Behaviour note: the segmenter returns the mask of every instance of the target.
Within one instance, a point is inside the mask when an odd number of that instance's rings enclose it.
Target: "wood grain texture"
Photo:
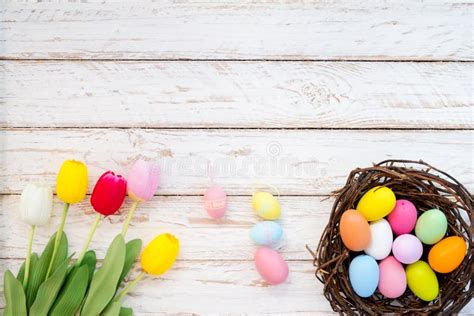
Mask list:
[[[209,59],[360,60],[472,60],[472,3],[461,1],[353,1],[342,3],[335,1],[247,1],[240,3],[229,1],[169,1],[130,3],[102,1],[89,3],[62,1],[52,3],[32,2],[3,4],[1,11],[0,41],[1,45],[0,57],[28,59],[43,58],[66,59]]]
[[[287,282],[278,286],[269,286],[262,281],[251,261],[177,261],[174,267],[161,277],[147,277],[124,299],[124,305],[134,308],[135,315],[190,315],[265,315],[269,314],[284,315],[334,315],[329,304],[322,294],[322,285],[314,278],[314,269],[311,262],[305,261],[288,261],[290,273]],[[16,272],[20,264],[20,260],[1,260],[0,273],[9,268]],[[459,315],[472,315],[474,311],[474,305],[472,300]],[[128,279],[133,279],[139,270],[137,262],[134,270]],[[3,306],[3,294],[0,300],[0,306]]]
[[[424,160],[437,167],[450,173],[469,188],[473,188],[473,131],[386,131],[278,130],[168,130],[143,129],[5,129],[0,131],[0,155],[2,159],[0,166],[0,193],[19,193],[28,181],[39,181],[54,184],[56,175],[63,160],[73,158],[85,161],[89,168],[90,187],[102,173],[110,169],[125,175],[128,167],[138,156],[157,160],[162,170],[159,194],[202,194],[208,182],[206,173],[208,160],[212,163],[215,181],[224,187],[230,195],[250,194],[254,185],[260,183],[269,183],[277,187],[282,195],[304,195],[327,194],[343,185],[349,172],[356,167],[364,167],[388,158]]]
[[[135,315],[187,314],[214,315],[218,314],[227,315],[283,314],[298,315],[325,315],[332,314],[330,306],[322,295],[322,285],[313,277],[314,269],[311,262],[289,261],[290,274],[287,283],[277,286],[269,286],[261,280],[252,261],[239,262],[222,260],[217,262],[178,261],[174,267],[161,277],[147,277],[124,299],[124,305],[134,308]],[[17,272],[19,265],[19,260],[2,260],[1,273],[8,267]],[[3,307],[3,294],[0,304]]]
[[[474,63],[412,63],[266,62],[101,62],[0,62],[1,79],[4,83],[0,88],[0,127],[99,127],[208,128],[212,127],[235,128],[428,128],[474,128],[474,105],[472,95],[472,78]]]
[[[254,224],[261,221],[251,210],[251,197],[229,197],[229,207],[225,218],[218,221],[211,219],[203,209],[201,196],[160,196],[147,203],[140,204],[127,235],[127,239],[140,238],[146,243],[160,233],[171,232],[179,238],[181,244],[180,259],[185,260],[215,260],[251,261],[256,248],[249,237],[249,233]],[[276,247],[287,260],[311,260],[311,256],[305,247],[306,243],[314,248],[328,220],[333,200],[321,201],[324,197],[281,197],[282,215],[280,222],[285,233],[284,241]],[[25,239],[29,228],[18,218],[19,195],[0,195],[0,231],[6,231],[10,233],[0,236],[1,258],[23,258],[26,247]],[[77,205],[71,206],[71,211],[66,223],[65,230],[69,238],[71,252],[80,253],[85,238],[95,218],[88,199]],[[121,227],[130,206],[128,199],[121,210],[123,214],[112,216],[104,220],[98,229],[91,245],[97,252],[99,258],[104,257],[107,248],[113,238],[121,232]],[[37,229],[34,250],[40,251],[57,228],[62,210],[62,202],[55,200],[54,216],[48,225]]]

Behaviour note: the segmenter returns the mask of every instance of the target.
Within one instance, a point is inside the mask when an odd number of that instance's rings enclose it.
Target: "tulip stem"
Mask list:
[[[137,207],[138,203],[138,201],[134,201],[129,210],[126,220],[123,225],[122,230],[122,234],[125,239],[126,232],[127,234],[128,227],[135,211]]]
[[[75,266],[80,266],[85,255],[89,247],[90,243],[100,221],[101,221],[102,217],[100,213],[98,213],[95,220],[93,225],[89,233],[88,237],[84,246],[82,250],[80,255],[75,264]]]
[[[35,225],[31,225],[30,230],[28,245],[27,254],[25,262],[25,266],[23,282],[23,288],[26,290],[28,282],[30,266],[33,239],[35,232],[36,227]]]
[[[52,257],[51,258],[45,279],[48,279],[52,271],[52,269],[57,253],[59,247],[62,234],[64,228],[65,222],[70,204],[65,202],[62,215],[60,225],[56,234]]]
[[[146,274],[143,270],[133,281],[129,282],[127,286],[124,289],[114,300],[115,301],[119,301],[135,286],[139,281],[143,279],[143,278]]]

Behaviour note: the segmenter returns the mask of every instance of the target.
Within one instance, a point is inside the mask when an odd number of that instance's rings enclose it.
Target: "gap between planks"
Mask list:
[[[300,62],[315,63],[325,63],[330,62],[343,63],[347,62],[356,63],[365,63],[369,62],[378,63],[390,62],[391,63],[473,63],[474,59],[456,59],[458,60],[444,59],[412,58],[400,59],[336,59],[274,59],[230,59],[224,58],[220,59],[181,58],[152,58],[148,59],[144,58],[24,58],[0,57],[0,61],[14,61],[39,62],[121,62],[234,62],[238,63],[253,62],[259,62],[263,63],[267,62],[296,63]]]

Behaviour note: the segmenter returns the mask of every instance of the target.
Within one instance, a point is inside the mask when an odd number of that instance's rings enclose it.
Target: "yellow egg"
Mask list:
[[[420,260],[406,267],[406,274],[408,286],[413,293],[419,298],[425,301],[431,301],[435,299],[438,295],[439,291],[439,286],[437,278],[435,273],[426,262]]]
[[[274,220],[279,218],[281,213],[281,209],[279,201],[271,194],[267,192],[258,192],[253,195],[252,200],[252,207],[255,213],[262,218],[268,220]]]
[[[428,257],[428,261],[432,269],[440,273],[447,273],[451,272],[457,268],[462,262],[465,256],[467,248],[464,239],[458,236],[452,236],[444,239],[440,241],[432,247],[429,253]]]
[[[378,186],[371,189],[364,194],[360,200],[358,204],[356,209],[369,221],[375,221],[381,219],[390,213],[394,208],[396,203],[396,199],[395,195],[392,190],[384,186]]]

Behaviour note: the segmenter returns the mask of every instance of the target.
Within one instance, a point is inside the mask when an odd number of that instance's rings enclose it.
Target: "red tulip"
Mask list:
[[[116,175],[111,171],[107,171],[99,178],[93,190],[91,197],[91,203],[95,211],[105,216],[111,215],[115,213],[121,206],[124,200],[126,194],[127,184],[126,180],[120,175]]]

